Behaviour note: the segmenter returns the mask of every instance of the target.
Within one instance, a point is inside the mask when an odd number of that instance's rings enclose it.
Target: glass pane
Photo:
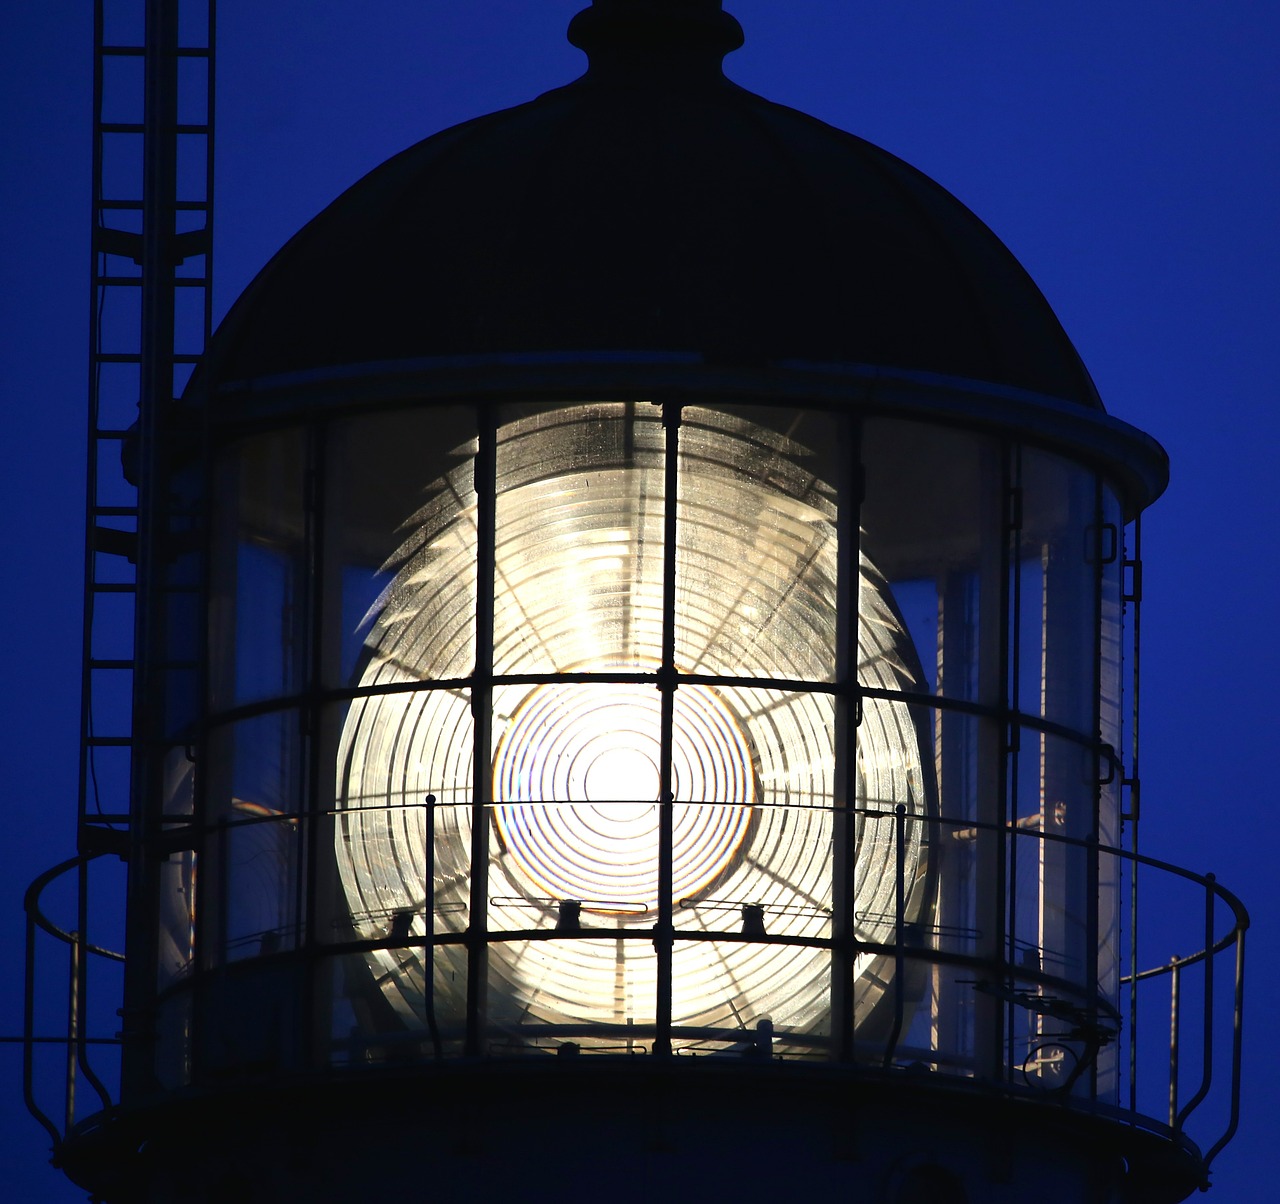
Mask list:
[[[861,510],[864,552],[888,584],[894,621],[908,632],[918,654],[903,676],[902,688],[928,690],[950,697],[999,705],[1004,687],[999,672],[1003,657],[999,624],[1002,607],[1003,500],[1004,454],[999,443],[963,432],[908,421],[873,419],[864,424],[862,452],[867,494]]]
[[[750,410],[722,411],[688,406],[679,431],[679,499],[676,579],[677,667],[683,672],[833,681],[835,674],[836,587],[835,468],[841,441],[838,426],[830,416],[799,411]]]
[[[658,907],[658,865],[661,696],[655,686],[635,683],[577,684],[553,682],[531,687],[511,686],[495,690],[491,885],[496,897],[490,923],[500,930],[567,924],[652,927]],[[677,739],[674,763],[677,794],[708,801],[738,802],[749,761],[735,751],[732,729]],[[709,834],[715,845],[733,844],[745,820],[733,821],[741,806],[716,807],[716,817],[698,815],[690,804],[679,802],[675,820],[675,892],[698,890],[713,869],[699,841]],[[695,700],[677,691],[677,713],[683,718]],[[707,739],[718,762],[705,764]]]
[[[936,975],[933,996],[940,1047],[965,1058],[978,1074],[996,1074],[1005,1060],[999,1032],[1006,1004],[973,986],[990,974],[986,967],[1004,960],[1006,952],[1002,898],[998,890],[1003,858],[1003,797],[1005,724],[997,719],[940,708],[936,719],[941,816],[932,853],[937,885],[933,925],[939,950],[976,960],[966,975]]]
[[[430,998],[423,994],[422,962],[414,963],[405,950],[336,957],[323,964],[319,980],[330,995],[330,1046],[320,1054],[324,1064],[351,1068],[462,1055],[465,1024],[466,951],[460,946],[437,944],[433,950],[434,990]],[[385,990],[386,982],[414,982],[412,991]]]
[[[204,473],[198,462],[184,467],[166,482],[164,529],[158,532],[157,579],[153,584],[152,634],[156,641],[150,651],[163,671],[159,688],[162,693],[165,737],[174,744],[190,743],[202,709],[200,668],[206,628],[205,602],[207,510]]]
[[[829,807],[783,807],[758,805],[747,810],[745,831],[730,855],[723,858],[723,868],[700,894],[687,894],[679,898],[675,917],[676,927],[705,932],[726,932],[777,936],[830,937],[832,917],[832,815]]]
[[[292,708],[271,712],[214,730],[211,739],[210,788],[206,802],[210,819],[237,822],[300,812],[302,808],[301,721],[299,712]]]
[[[411,932],[425,932],[426,899],[433,896],[438,928],[456,932],[465,928],[469,886],[473,728],[469,696],[465,691],[425,690],[353,699],[343,727],[338,758],[335,846],[340,879],[355,936],[372,940],[388,934],[396,916],[412,917]]]
[[[331,718],[339,733],[335,777],[331,843],[336,870],[335,894],[342,902],[320,936],[325,940],[378,942],[386,946],[347,960],[345,991],[358,1002],[359,1042],[371,1042],[379,1048],[351,1055],[366,1060],[390,1056],[390,1034],[422,1032],[433,1011],[440,1026],[444,1017],[465,1015],[465,955],[447,939],[465,932],[469,921],[471,882],[473,720],[469,693],[447,689],[422,689],[357,698]],[[434,996],[424,994],[428,963],[433,967]]]
[[[1039,736],[1040,795],[1042,802],[1038,823],[1025,824],[1025,832],[1038,835],[1037,863],[1029,882],[1038,892],[1035,947],[1025,951],[1025,961],[1037,964],[1045,974],[1083,986],[1088,983],[1096,954],[1096,939],[1090,928],[1093,859],[1087,843],[1093,830],[1093,813],[1096,791],[1092,750],[1082,745],[1055,736]],[[1024,732],[1024,757],[1031,741]]]
[[[304,613],[296,586],[303,570],[296,557],[282,550],[245,543],[239,547],[236,565],[236,703],[245,703],[296,691],[302,676],[299,661],[303,643],[294,625],[303,622]]]
[[[326,443],[325,588],[327,607],[323,617],[325,679],[338,684],[369,684],[466,676],[474,661],[475,595],[475,496],[474,491],[475,417],[470,407],[437,407],[369,416],[334,424]]]
[[[831,952],[827,949],[791,945],[720,941],[677,942],[673,956],[672,1042],[675,1049],[698,1053],[729,1053],[766,1058],[785,1054],[814,1057],[827,1057],[830,1014]]]
[[[223,933],[227,960],[264,956],[295,947],[299,940],[300,905],[302,896],[300,823],[296,817],[273,814],[251,814],[245,806],[246,817],[220,830],[219,857],[223,872]]]
[[[953,1075],[969,1076],[975,1073],[975,1021],[994,1001],[976,989],[980,973],[976,966],[964,964],[929,963],[924,958],[905,959],[907,981],[904,996],[904,1025],[894,1050],[894,1060],[897,1065],[917,1068],[925,1066]],[[883,1023],[879,1032],[872,1029],[858,1045],[859,1056],[874,1065],[882,1059],[892,1032],[892,1000],[889,996],[888,1029]]]
[[[217,888],[212,895],[206,889],[203,922],[218,926],[205,929],[205,936],[216,944],[217,956],[232,960],[293,948],[300,938],[301,858],[302,843],[299,816],[303,804],[300,726],[299,712],[291,709],[268,713],[216,730],[212,733],[206,820],[211,826],[206,840]],[[208,914],[209,900],[216,895],[221,909],[217,920]]]
[[[1022,453],[1023,521],[1020,558],[1034,576],[1026,580],[1027,598],[1021,609],[1020,662],[1041,667],[1039,696],[1024,678],[1020,690],[1020,709],[1037,714],[1093,738],[1096,728],[1097,676],[1095,651],[1098,554],[1106,540],[1100,527],[1096,479],[1092,473],[1048,453],[1025,448]],[[1041,601],[1038,614],[1035,609],[1037,595]]]
[[[158,869],[158,889],[161,902],[160,922],[157,934],[157,959],[158,987],[162,989],[190,973],[195,948],[197,856],[191,849],[169,855],[160,863]]]
[[[211,618],[211,689],[214,709],[295,693],[301,689],[306,675],[306,556],[303,487],[305,460],[304,431],[290,430],[248,440],[234,450],[221,467],[220,497],[234,499],[234,511],[217,520]]]
[[[932,693],[937,692],[939,661],[939,646],[943,619],[936,578],[899,579],[888,585],[888,595],[897,611],[897,620],[915,654],[915,672],[909,674],[902,688]]]
[[[498,434],[495,569],[494,666],[496,673],[546,673],[627,668],[653,671],[660,662],[663,591],[663,432],[660,409],[644,403],[604,403],[545,410],[505,408]]]
[[[488,1000],[490,1033],[487,1051],[502,1056],[537,1049],[555,1050],[568,1041],[582,1048],[622,1052],[647,1047],[653,1037],[657,986],[657,958],[650,934],[619,935],[554,940],[501,942],[489,946]]]

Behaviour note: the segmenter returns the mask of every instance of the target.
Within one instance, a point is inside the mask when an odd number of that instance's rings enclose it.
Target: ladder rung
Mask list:
[[[98,128],[100,134],[140,136],[144,134],[145,128],[143,124],[138,122],[100,122]],[[208,124],[198,123],[180,123],[170,128],[172,133],[183,135],[208,136],[211,128]]]
[[[140,264],[142,252],[142,239],[139,233],[122,230],[102,224],[95,224],[93,239],[95,249],[110,254],[131,259]]]
[[[145,57],[145,47],[121,44],[100,46],[100,53],[107,57]],[[207,58],[211,54],[208,47],[193,46],[177,47],[172,53],[177,57],[194,58]]]
[[[111,594],[137,593],[137,583],[107,583],[95,581],[91,587],[94,593]]]
[[[132,526],[121,529],[95,524],[93,529],[86,532],[91,550],[108,552],[127,556],[131,550],[125,542],[136,540],[136,531]],[[111,508],[102,507],[94,509],[94,513],[114,518],[136,517],[136,511],[112,515],[108,513]],[[95,536],[95,531],[104,531],[109,533],[101,537]],[[115,507],[116,511],[124,511],[124,507]]]
[[[115,736],[91,735],[84,738],[85,745],[90,748],[125,747],[130,747],[133,743],[133,737],[129,735]]]
[[[128,200],[117,198],[98,200],[97,209],[104,211],[140,211],[144,208],[142,200],[137,199]],[[188,199],[175,201],[174,210],[188,212],[207,212],[210,207],[209,199],[201,200]]]
[[[138,508],[134,506],[95,506],[91,512],[98,517],[138,517]]]
[[[78,836],[77,848],[83,853],[93,854],[114,853],[122,859],[127,859],[129,851],[129,832],[99,825],[82,823]]]
[[[139,288],[142,283],[142,275],[136,276],[95,276],[92,281],[100,288]],[[175,288],[205,288],[210,284],[209,276],[174,276],[167,282]],[[204,255],[205,251],[188,251],[186,255],[178,258],[178,262],[195,255]]]
[[[135,662],[131,660],[117,659],[90,659],[88,667],[92,670],[108,670],[117,671],[128,670],[132,671],[135,667]]]
[[[140,364],[142,359],[140,353],[102,352],[98,352],[93,356],[93,360],[98,363]]]
[[[173,237],[172,250],[175,259],[180,262],[189,257],[207,254],[211,245],[211,233],[207,223],[206,225],[178,233]]]
[[[91,540],[94,550],[108,554],[121,555],[132,561],[137,557],[137,535],[135,531],[100,526],[95,524],[90,533]]]

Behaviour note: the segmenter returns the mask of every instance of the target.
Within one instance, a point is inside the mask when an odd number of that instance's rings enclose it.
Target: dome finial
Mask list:
[[[721,0],[593,0],[592,6],[576,14],[568,28],[568,40],[588,54],[593,69],[600,66],[636,65],[661,59],[665,65],[714,65],[718,75],[721,58],[743,44],[743,31],[735,18],[722,10]]]

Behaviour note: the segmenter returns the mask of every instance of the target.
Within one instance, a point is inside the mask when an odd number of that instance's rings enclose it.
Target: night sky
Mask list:
[[[1170,452],[1173,484],[1144,521],[1143,851],[1217,876],[1252,909],[1242,1131],[1215,1165],[1213,1200],[1232,1204],[1275,1199],[1277,1085],[1270,1008],[1280,996],[1274,864],[1280,841],[1275,775],[1266,767],[1278,748],[1272,700],[1277,678],[1277,347],[1280,341],[1280,7],[1269,0],[1219,0],[1215,3],[947,0],[881,6],[839,0],[729,0],[748,41],[725,65],[735,82],[883,145],[950,189],[994,229],[1038,282],[1087,364],[1110,412],[1156,436]],[[74,852],[83,521],[90,161],[91,6],[86,0],[4,4],[0,22],[0,307],[0,375],[6,430],[0,596],[5,644],[2,806],[9,827],[0,847],[0,1036],[21,1032],[22,892],[35,874]],[[222,0],[219,32],[216,299],[220,316],[278,246],[341,190],[405,145],[472,116],[518,103],[578,75],[585,62],[562,33],[583,0],[389,0],[369,6],[323,0]],[[0,1194],[19,1202],[83,1199],[48,1166],[45,1134],[22,1108],[18,1047],[0,1046]]]

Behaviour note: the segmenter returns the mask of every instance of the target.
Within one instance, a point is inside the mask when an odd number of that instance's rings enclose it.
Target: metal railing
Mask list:
[[[96,943],[89,936],[90,915],[88,874],[97,854],[79,855],[58,864],[35,879],[24,895],[26,926],[23,1049],[23,1088],[25,1104],[51,1137],[55,1161],[64,1142],[82,1118],[78,1090],[81,1081],[92,1090],[93,1106],[85,1111],[88,1116],[114,1108],[119,1088],[113,1091],[95,1069],[90,1053],[91,1047],[122,1047],[120,1034],[91,1033],[89,1002],[98,981],[96,962],[124,963],[124,953]],[[38,935],[42,933],[65,950],[65,981],[55,997],[65,997],[65,1031],[60,1034],[37,1033],[47,1020],[37,1006],[38,986],[42,978],[38,961]],[[75,926],[62,926],[46,915],[43,896],[50,886],[68,874],[75,874]],[[60,1047],[61,1105],[46,1112],[37,1097],[41,1086],[58,1094],[57,1078],[37,1077],[36,1051],[47,1046]],[[120,997],[108,1000],[108,1006],[124,1002]]]
[[[1180,890],[1183,923],[1174,936],[1184,951],[1121,978],[1111,999],[1085,1000],[1049,957],[995,963],[964,951],[964,943],[906,920],[903,881],[895,891],[888,939],[864,943],[865,952],[887,958],[894,968],[889,1032],[873,1043],[855,1042],[857,1065],[881,1074],[926,1059],[941,1076],[973,1077],[972,1065],[950,1048],[924,1049],[908,1038],[914,966],[939,966],[1021,1020],[1027,1031],[1016,1054],[1010,1041],[1003,1089],[1009,1094],[1034,1090],[1046,1105],[1086,1109],[1199,1150],[1204,1173],[1234,1134],[1238,1124],[1242,1061],[1244,956],[1248,916],[1240,901],[1209,875],[1200,875],[1154,858],[1049,833],[1022,830],[1017,839],[1066,844],[1115,866],[1130,891]],[[27,928],[24,1091],[28,1107],[50,1136],[55,1151],[84,1124],[116,1108],[119,1094],[98,1061],[123,1044],[118,1033],[92,1031],[124,1001],[118,968],[124,957],[90,933],[99,910],[88,906],[91,855],[72,858],[40,876],[26,893]],[[262,940],[256,957],[236,958],[237,971],[324,957],[367,956],[376,950],[438,951],[467,939],[460,916],[427,937],[391,916],[374,937],[309,945],[296,939]],[[567,930],[549,906],[545,928],[487,932],[488,943],[601,939],[601,932]],[[1115,1086],[1100,1091],[1094,1065],[1100,1050],[1113,1042],[1132,1057],[1114,1059],[1115,1068],[1130,1067],[1126,1105]],[[682,932],[682,938],[826,945],[830,936],[782,937],[744,931]],[[55,922],[48,914],[45,895],[60,880],[74,887],[74,922]],[[791,1056],[783,1032],[776,1033],[775,1056],[830,1060],[831,1053],[793,1041]],[[37,986],[59,977],[63,1004],[36,1008]],[[905,816],[868,809],[867,820],[890,823],[901,849]],[[66,1017],[63,1034],[39,1034],[36,1027],[55,1009]],[[980,823],[936,820],[942,830],[969,833],[995,829]],[[201,974],[194,969],[168,989],[200,992]],[[622,1030],[629,1052],[640,1048],[650,1026]],[[53,972],[41,964],[41,948],[51,943],[62,950]],[[37,1074],[36,1053],[52,1046],[57,1064]],[[609,1053],[611,1033],[601,1028],[598,1053]],[[298,816],[249,820],[298,825]],[[1198,1025],[1188,1023],[1189,998],[1200,1016]],[[1010,951],[1021,947],[1008,932],[1003,942]],[[554,1042],[525,1042],[523,1048],[554,1047]],[[736,1036],[727,1032],[707,1035],[710,1041]],[[335,1056],[325,1067],[352,1064]],[[1172,906],[1159,908],[1158,920],[1166,920]],[[549,1038],[559,1031],[550,1024],[541,1030]],[[429,1049],[441,1050],[438,1030]]]

